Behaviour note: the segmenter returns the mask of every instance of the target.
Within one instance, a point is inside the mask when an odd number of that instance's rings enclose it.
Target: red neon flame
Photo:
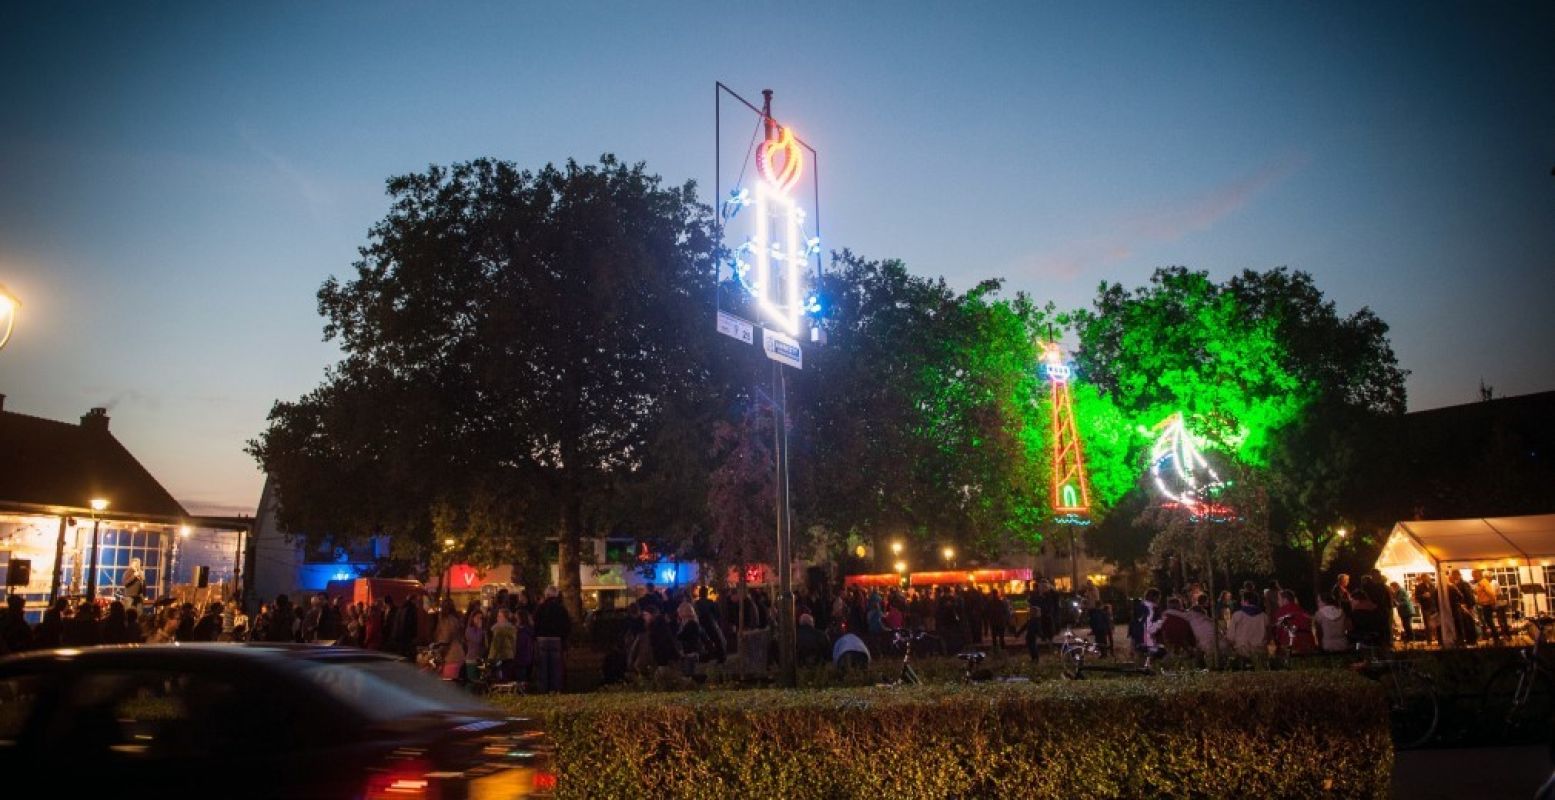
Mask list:
[[[803,163],[803,154],[793,139],[791,130],[785,127],[780,129],[779,139],[773,140],[765,140],[758,147],[756,155],[756,163],[759,174],[781,193],[786,193],[798,181]],[[782,169],[776,168],[773,163],[773,157],[780,152],[784,155]]]

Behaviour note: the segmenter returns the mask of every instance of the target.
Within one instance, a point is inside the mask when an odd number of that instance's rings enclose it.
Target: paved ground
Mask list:
[[[1535,792],[1550,775],[1552,770],[1549,746],[1467,748],[1405,751],[1397,754],[1393,782],[1393,796],[1401,800],[1451,800],[1490,799],[1531,800]]]

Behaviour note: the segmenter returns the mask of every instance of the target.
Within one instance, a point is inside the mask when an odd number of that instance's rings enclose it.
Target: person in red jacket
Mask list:
[[[1303,654],[1315,652],[1317,648],[1312,626],[1312,619],[1297,602],[1294,593],[1288,589],[1279,591],[1280,605],[1274,614],[1275,622],[1275,635],[1280,646],[1289,648],[1292,653]]]

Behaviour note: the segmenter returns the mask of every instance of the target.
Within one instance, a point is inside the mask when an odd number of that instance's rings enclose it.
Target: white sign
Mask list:
[[[719,311],[717,315],[717,332],[739,340],[747,344],[754,344],[754,328],[753,324],[738,317]]]
[[[797,369],[802,369],[802,352],[798,341],[783,334],[769,329],[763,329],[763,346],[768,358],[783,364],[791,366]]]

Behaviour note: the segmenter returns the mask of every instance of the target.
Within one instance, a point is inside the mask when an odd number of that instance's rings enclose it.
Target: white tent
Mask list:
[[[1401,586],[1411,586],[1416,575],[1426,573],[1434,575],[1440,587],[1447,576],[1479,569],[1491,572],[1502,594],[1526,615],[1550,611],[1548,590],[1555,587],[1555,514],[1529,516],[1397,522],[1375,564],[1389,581],[1399,581]],[[1444,642],[1451,644],[1455,639],[1446,591],[1438,591]],[[1532,583],[1546,588],[1546,594],[1524,593],[1519,588]]]

